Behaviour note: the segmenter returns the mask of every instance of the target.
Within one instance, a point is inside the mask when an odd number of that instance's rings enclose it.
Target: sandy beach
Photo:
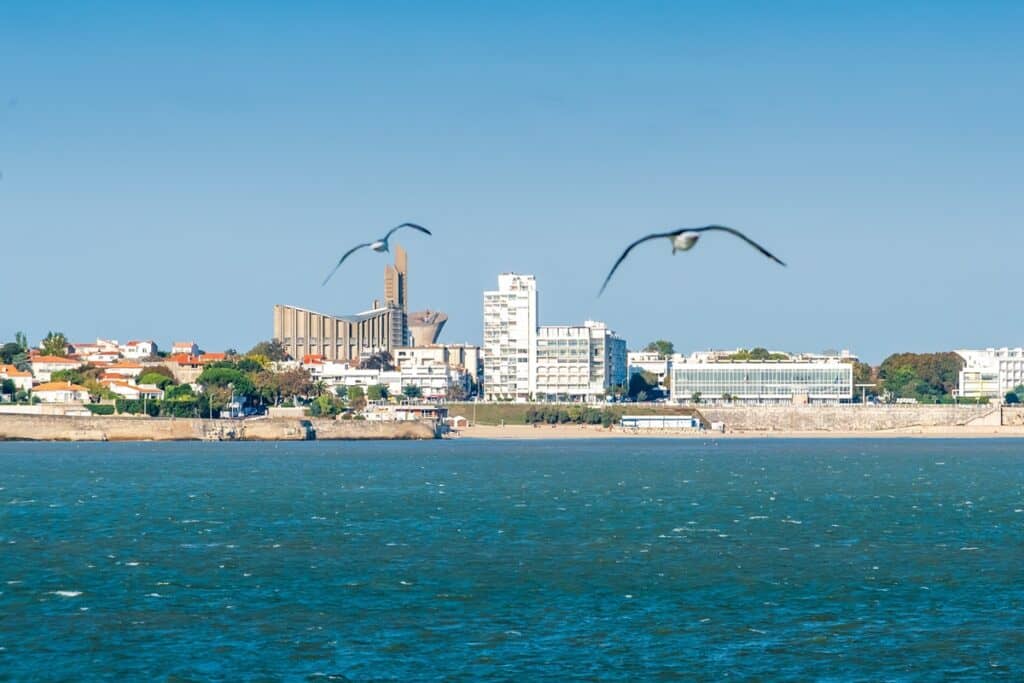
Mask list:
[[[586,425],[560,425],[554,426],[510,425],[500,426],[476,425],[461,430],[451,438],[523,440],[632,438],[695,439],[772,438],[776,439],[801,438],[1024,438],[1024,427],[992,426],[967,426],[915,427],[892,430],[864,431],[728,431],[724,433],[713,431],[685,431],[637,430]]]

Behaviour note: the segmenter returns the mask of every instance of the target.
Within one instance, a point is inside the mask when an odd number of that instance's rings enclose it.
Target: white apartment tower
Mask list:
[[[484,391],[487,400],[529,401],[536,383],[537,325],[538,294],[534,276],[511,273],[499,274],[497,291],[484,291],[484,332],[483,336],[484,368]]]

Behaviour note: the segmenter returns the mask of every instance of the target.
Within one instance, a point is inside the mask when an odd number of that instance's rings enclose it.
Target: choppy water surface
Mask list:
[[[1024,664],[1024,443],[1007,441],[623,441],[504,443],[500,442],[236,444],[0,444],[0,679],[122,679],[207,680],[648,678],[931,679],[950,677],[1022,679]]]

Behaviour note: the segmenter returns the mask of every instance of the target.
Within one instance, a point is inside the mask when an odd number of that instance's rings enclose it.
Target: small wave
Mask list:
[[[82,593],[81,591],[63,590],[59,590],[57,591],[51,591],[50,594],[55,595],[62,597],[79,597]]]
[[[752,516],[748,516],[748,520],[762,520],[767,519],[770,517],[763,515],[754,515]]]
[[[399,583],[404,586],[409,586],[414,585],[410,582],[408,582],[404,580],[400,580]]]
[[[134,567],[139,566],[140,563],[137,561],[131,561],[129,562],[124,562],[125,566]]]
[[[981,549],[979,547],[969,546],[964,546],[966,547],[962,547],[958,550],[963,551],[977,551]]]
[[[160,594],[155,592],[153,593],[146,594],[146,597],[157,598],[161,598],[165,597]]]

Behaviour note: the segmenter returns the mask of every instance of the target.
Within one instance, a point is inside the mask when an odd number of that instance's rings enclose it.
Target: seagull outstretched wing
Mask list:
[[[428,235],[432,235],[432,233],[427,229],[417,224],[409,222],[405,222],[395,227],[388,231],[384,238],[386,241],[395,232],[406,227],[415,229]]]
[[[747,237],[742,233],[735,229],[719,225],[712,225],[704,227],[689,230],[698,233],[710,231],[722,231],[733,235],[739,238],[755,248],[764,255],[782,266],[786,266],[786,264],[762,246]]]
[[[642,243],[652,239],[673,237],[683,231],[682,230],[669,232],[650,234],[635,241],[628,246],[619,257],[608,274],[599,292],[599,296],[602,294],[611,278],[619,266],[634,248]]]
[[[370,246],[373,243],[365,243],[356,246],[351,249],[342,256],[334,267],[323,281],[322,286],[326,285],[327,283],[342,264],[351,254],[360,249]]]

